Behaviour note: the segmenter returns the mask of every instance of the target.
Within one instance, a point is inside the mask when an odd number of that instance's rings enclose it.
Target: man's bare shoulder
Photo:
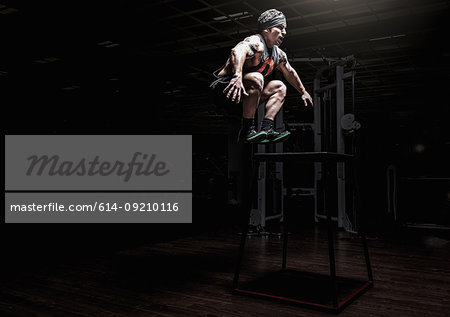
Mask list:
[[[259,36],[255,34],[256,35],[252,35],[245,38],[244,41],[253,43],[258,44],[263,44],[263,42],[262,42],[260,37]]]
[[[284,71],[286,70],[290,72],[294,70],[293,69],[290,65],[287,55],[284,51],[278,48],[279,53],[278,64],[277,69]]]
[[[251,50],[254,53],[258,52],[262,52],[264,49],[263,43],[262,42],[259,36],[255,35],[250,35],[252,36],[247,37],[237,45],[248,45],[248,46]]]
[[[288,61],[287,55],[282,49],[278,48],[279,54],[279,62],[282,63],[287,63]]]

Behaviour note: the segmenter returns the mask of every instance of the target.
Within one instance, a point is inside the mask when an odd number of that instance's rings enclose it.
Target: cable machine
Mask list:
[[[354,120],[355,104],[354,100],[355,60],[353,56],[336,59],[328,59],[328,65],[323,66],[318,70],[314,79],[314,143],[316,152],[329,151],[341,154],[353,154],[353,145],[346,151],[345,135],[349,135],[360,128],[360,123]],[[351,222],[347,216],[347,209],[352,208],[353,202],[346,202],[346,174],[347,176],[343,163],[338,163],[335,173],[337,181],[336,186],[337,214],[333,218],[337,223],[339,227],[352,231],[352,222],[355,226],[356,216],[352,211],[353,218]],[[345,84],[346,79],[351,79],[351,88],[352,98],[351,113],[346,113],[346,109],[344,100]],[[317,193],[317,186],[321,186],[322,174],[322,163],[315,163],[315,184]],[[321,208],[320,200],[316,196],[315,203],[315,213],[316,221],[327,218]],[[326,73],[329,73],[327,85],[323,85],[323,80]],[[351,70],[347,72],[343,69],[349,65],[353,66]],[[353,137],[351,141],[353,144]]]

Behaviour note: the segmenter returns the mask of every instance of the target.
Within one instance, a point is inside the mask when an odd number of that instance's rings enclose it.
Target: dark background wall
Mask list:
[[[364,220],[374,233],[392,229],[394,222],[386,207],[386,167],[394,163],[401,177],[449,178],[450,143],[448,90],[449,84],[448,1],[365,1],[307,1],[303,2],[249,1],[242,3],[211,1],[210,6],[201,1],[158,1],[146,3],[126,2],[84,4],[73,2],[22,4],[2,1],[0,20],[1,38],[0,81],[4,113],[2,126],[5,134],[194,134],[194,223],[190,225],[135,224],[67,225],[8,224],[3,226],[2,237],[6,244],[6,254],[11,267],[27,267],[65,256],[72,257],[194,233],[233,227],[238,219],[236,210],[228,210],[226,192],[229,185],[225,170],[230,120],[217,113],[209,98],[208,87],[212,71],[222,65],[231,47],[245,36],[255,32],[254,22],[259,13],[271,7],[282,8],[290,22],[286,42],[282,48],[292,57],[341,57],[354,54],[357,60],[356,115],[362,126],[359,135]],[[449,182],[414,184],[405,179],[401,183],[400,208],[403,213],[419,220],[449,224]],[[286,123],[301,121],[311,113],[299,106],[297,94],[290,89],[285,112]],[[317,65],[293,63],[310,91]],[[220,23],[213,17],[230,15],[237,12],[247,12],[248,18]]]

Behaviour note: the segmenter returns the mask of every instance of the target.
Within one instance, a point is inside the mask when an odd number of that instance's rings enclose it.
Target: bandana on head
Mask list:
[[[266,29],[270,29],[271,28],[280,25],[285,25],[283,26],[287,27],[286,19],[285,16],[276,16],[278,17],[274,17],[262,23],[258,23],[258,31],[260,32]]]

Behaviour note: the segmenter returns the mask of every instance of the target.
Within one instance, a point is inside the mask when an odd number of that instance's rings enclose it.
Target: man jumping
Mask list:
[[[290,66],[286,54],[279,48],[286,35],[287,22],[283,13],[275,9],[271,9],[262,13],[258,19],[258,29],[260,33],[246,38],[235,46],[224,66],[214,72],[215,80],[210,86],[213,90],[216,96],[215,100],[222,99],[221,103],[229,105],[233,103],[237,104],[242,103],[243,108],[242,115],[242,126],[239,134],[238,141],[265,143],[270,142],[281,142],[289,137],[290,131],[275,131],[274,126],[274,118],[283,105],[286,94],[286,87],[282,81],[272,79],[275,69],[280,70],[284,77],[300,94],[305,106],[313,104],[311,97],[303,85],[296,71]],[[261,129],[257,129],[254,117],[258,106],[266,101],[266,110]]]

